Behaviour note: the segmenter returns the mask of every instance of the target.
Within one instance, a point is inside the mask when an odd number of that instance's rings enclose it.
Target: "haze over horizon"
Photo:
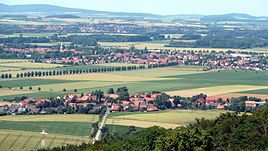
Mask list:
[[[169,2],[162,0],[109,0],[96,0],[92,1],[80,0],[73,1],[59,0],[46,0],[48,1],[40,0],[11,0],[0,0],[0,4],[1,3],[9,5],[39,4],[46,4],[72,8],[78,8],[90,10],[108,11],[115,12],[126,12],[149,13],[163,15],[188,14],[213,15],[219,14],[236,13],[243,13],[256,16],[268,16],[268,2],[265,0],[229,0],[193,0],[169,0]]]

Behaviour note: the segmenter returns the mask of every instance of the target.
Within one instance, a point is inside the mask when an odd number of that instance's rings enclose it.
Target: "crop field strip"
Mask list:
[[[26,148],[27,145],[30,141],[33,136],[33,134],[29,135],[29,136],[25,142],[24,143],[21,149],[22,149],[22,150]]]
[[[164,92],[176,91],[181,92],[188,91],[191,97],[195,91],[199,89],[204,89],[204,92],[214,92],[213,88],[224,88],[222,91],[217,89],[217,93],[211,93],[214,95],[218,95],[228,93],[224,89],[228,88],[228,87],[237,89],[234,92],[263,89],[268,85],[267,77],[268,73],[264,72],[257,72],[249,71],[245,73],[244,71],[206,71],[208,72],[193,70],[187,70],[184,68],[169,68],[152,69],[132,71],[107,73],[96,73],[87,75],[72,75],[58,76],[34,78],[29,78],[14,80],[0,80],[3,86],[1,99],[18,97],[22,95],[25,95],[36,98],[45,97],[54,97],[58,95],[62,95],[68,93],[73,93],[73,89],[71,89],[77,82],[81,82],[79,85],[83,88],[77,88],[79,93],[87,93],[97,89],[106,90],[111,87],[115,88],[126,85],[131,93],[145,92],[149,92],[154,90]],[[19,86],[31,86],[35,89],[31,91],[24,87],[24,90],[19,90]],[[6,89],[4,89],[9,86],[14,87],[15,91]],[[65,85],[67,90],[66,92],[61,92]],[[10,93],[14,93],[18,90],[18,94],[14,95],[10,95]],[[36,90],[39,87],[43,88],[40,92]],[[81,80],[77,80],[80,76]],[[51,88],[55,86],[55,89]],[[251,88],[247,88],[245,87],[253,87]]]
[[[168,43],[164,41],[163,43],[162,41],[156,42],[152,42],[148,41],[150,42],[99,42],[99,44],[103,47],[115,47],[124,48],[128,48],[133,45],[138,49],[144,49],[146,46],[149,50],[153,51],[160,50],[177,50],[175,51],[181,50],[179,51],[188,50],[192,50],[197,51],[201,50],[216,51],[218,52],[223,51],[228,51],[231,49],[225,48],[197,48],[179,47],[166,47],[165,45],[169,44]],[[260,49],[257,49],[257,48],[255,49],[232,49],[230,50],[237,51],[245,52],[252,51],[257,51],[259,52],[264,50]]]
[[[40,132],[42,128],[46,128],[46,132],[49,134],[44,138],[46,142],[44,147],[54,147],[69,144],[81,144],[84,142],[89,142],[89,138],[84,136],[89,136],[91,131],[90,122],[96,121],[98,115],[69,114],[71,115],[51,115],[7,116],[0,117],[0,125],[1,129],[0,134],[0,141],[1,149],[10,150],[26,150],[39,149],[42,137]],[[114,132],[118,132],[119,134],[123,134],[127,132],[129,126],[135,125],[138,131],[142,127],[147,127],[151,126],[156,125],[168,128],[174,128],[186,124],[190,123],[195,122],[195,118],[207,117],[207,119],[212,119],[218,116],[220,114],[225,112],[223,111],[186,111],[188,110],[176,111],[169,110],[167,111],[149,113],[111,113],[108,117],[107,121],[107,125],[110,130]],[[44,121],[49,119],[51,121]]]
[[[195,122],[195,119],[198,118],[214,119],[222,113],[224,113],[227,111],[219,111],[215,110],[209,111],[200,111],[178,110],[174,110],[172,111],[155,112],[141,113],[120,113],[122,114],[117,113],[113,113],[109,115],[107,122],[109,124],[122,125],[126,125],[130,126],[133,125],[139,127],[148,127],[156,125],[161,126],[167,128],[174,128],[183,125],[187,125],[187,124]]]
[[[26,133],[22,131],[11,131],[7,130],[6,132],[5,130],[0,132],[0,135],[1,133],[0,139],[2,143],[0,147],[1,150],[32,150],[39,149],[41,148],[40,144],[42,139],[41,135],[38,133],[28,132]],[[63,135],[61,135],[50,134],[44,138],[46,142],[44,147],[53,147],[60,146],[68,144],[80,144],[83,142],[89,142],[89,138]],[[1,140],[2,136],[4,138]]]

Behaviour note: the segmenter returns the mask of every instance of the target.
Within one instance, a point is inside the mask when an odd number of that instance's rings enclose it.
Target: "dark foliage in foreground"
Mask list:
[[[96,150],[111,150],[115,151],[126,150],[144,151],[149,150],[157,150],[155,151],[168,150],[172,151],[181,150],[186,150],[188,151],[195,150],[263,150],[268,149],[268,105],[266,107],[260,110],[253,112],[252,115],[238,115],[238,113],[229,113],[223,114],[215,120],[205,120],[203,119],[197,120],[197,122],[186,127],[179,127],[175,129],[166,129],[158,127],[152,127],[119,138],[112,134],[106,135],[101,142],[94,145],[88,144],[84,144],[80,146],[70,145],[70,146],[54,148],[50,151],[79,151],[83,150],[87,151]]]

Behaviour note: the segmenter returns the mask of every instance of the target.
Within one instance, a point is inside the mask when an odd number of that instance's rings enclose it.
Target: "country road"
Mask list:
[[[95,144],[95,142],[100,140],[101,136],[101,131],[104,126],[105,126],[105,121],[106,123],[107,116],[110,111],[109,107],[107,107],[107,109],[105,113],[105,115],[104,115],[99,128],[95,137],[92,142],[92,144]]]

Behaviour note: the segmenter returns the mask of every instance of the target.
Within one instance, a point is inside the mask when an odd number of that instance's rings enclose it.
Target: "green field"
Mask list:
[[[268,89],[258,89],[258,90],[244,91],[243,91],[239,93],[250,94],[263,94],[268,95]]]
[[[173,95],[191,96],[197,93],[206,93],[209,95],[219,95],[231,93],[239,93],[242,91],[248,91],[256,94],[263,89],[268,89],[267,72],[244,71],[240,70],[236,71],[203,71],[202,68],[185,66],[175,66],[173,67],[167,67],[163,68],[128,71],[122,71],[102,73],[95,73],[71,75],[65,75],[41,77],[35,77],[15,79],[0,79],[0,84],[2,87],[0,90],[0,100],[8,99],[16,97],[27,96],[35,98],[52,97],[69,93],[73,93],[73,89],[78,89],[78,93],[87,93],[97,89],[102,89],[105,93],[110,87],[117,88],[123,86],[127,86],[130,92],[133,93],[157,91],[166,92]],[[128,66],[133,64],[127,64],[111,63],[113,64],[108,64],[77,66],[72,66],[52,68],[48,67],[43,69],[41,71],[64,69],[81,69],[111,66],[115,67],[118,66]],[[31,69],[25,69],[27,70],[11,71],[12,72],[31,71]],[[29,86],[33,86],[33,90],[29,90]],[[265,95],[266,91],[258,93]],[[42,91],[37,91],[38,87],[40,87]],[[66,92],[61,91],[65,88]],[[24,87],[21,91],[20,87]],[[241,93],[241,95],[245,95],[245,93]]]
[[[40,133],[43,129],[49,134],[42,138],[46,141],[44,148],[50,147],[48,148],[70,144],[82,144],[83,142],[88,143],[90,142],[91,138],[89,137],[92,129],[91,124],[98,120],[98,115],[72,114],[68,115],[61,114],[53,115],[33,115],[0,116],[0,150],[33,150],[41,148],[41,140],[42,136]],[[120,135],[125,135],[128,129],[128,126],[107,125],[110,131],[118,133]],[[138,131],[141,128],[137,128]]]
[[[28,116],[4,116],[0,117],[0,148],[7,150],[29,150],[41,148],[40,142],[42,137],[40,133],[44,128],[48,135],[43,139],[47,142],[44,147],[51,147],[60,146],[68,144],[81,144],[84,142],[90,142],[91,123],[97,121],[98,117],[97,115],[30,115]]]
[[[83,142],[90,143],[91,124],[98,120],[98,115],[74,114],[65,115],[63,114],[55,114],[53,115],[23,115],[1,116],[0,119],[0,150],[33,150],[42,148],[41,143],[42,135],[40,134],[41,130],[45,130],[49,134],[42,138],[46,141],[43,148],[60,146],[68,144],[82,144]],[[106,124],[110,132],[119,134],[120,135],[126,135],[129,126],[136,126],[136,130],[156,125],[168,128],[174,128],[182,125],[186,125],[190,123],[194,123],[196,118],[214,119],[222,113],[225,113],[226,111],[209,110],[205,111],[175,110],[168,110],[166,111],[146,113],[138,112],[127,112],[121,113],[117,112],[109,114]]]
[[[69,45],[72,43],[70,42],[53,42],[49,43],[27,43],[31,45],[42,46],[54,46],[61,45],[61,43],[64,45]]]
[[[51,148],[59,146],[63,146],[69,144],[76,144],[89,143],[91,138],[87,137],[63,135],[53,134],[49,134],[43,138],[42,137],[40,133],[34,132],[17,131],[9,130],[3,130],[3,128],[0,132],[0,150],[8,151],[17,150],[34,150],[44,148]],[[41,142],[42,138],[44,143],[45,142],[43,146],[41,146]]]

